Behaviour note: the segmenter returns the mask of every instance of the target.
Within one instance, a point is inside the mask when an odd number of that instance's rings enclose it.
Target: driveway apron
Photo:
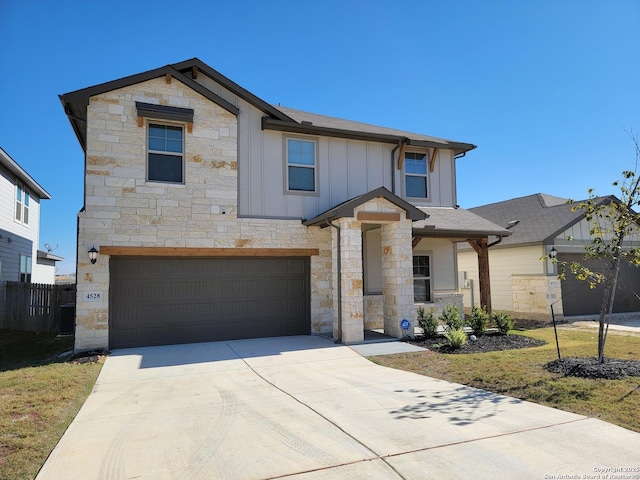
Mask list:
[[[350,348],[319,337],[303,336],[116,350],[107,359],[93,391],[38,475],[37,480],[70,479],[156,479],[292,479],[296,480],[349,479],[504,478],[538,479],[553,478],[596,478],[587,476],[613,474],[612,468],[628,468],[627,474],[640,477],[640,434],[601,421],[435,379],[375,365]]]

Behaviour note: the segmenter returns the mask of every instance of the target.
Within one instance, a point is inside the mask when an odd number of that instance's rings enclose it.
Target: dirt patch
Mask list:
[[[588,378],[621,379],[630,376],[640,377],[640,361],[636,360],[627,360],[605,359],[604,363],[600,364],[596,358],[584,358],[573,357],[551,361],[544,368],[553,373],[560,373],[569,376]]]
[[[520,335],[509,334],[505,335],[497,333],[489,333],[478,337],[475,341],[470,340],[459,349],[454,349],[450,347],[446,338],[440,336],[430,339],[420,339],[409,341],[413,344],[434,351],[451,354],[468,354],[526,348],[534,347],[543,345],[547,342]]]

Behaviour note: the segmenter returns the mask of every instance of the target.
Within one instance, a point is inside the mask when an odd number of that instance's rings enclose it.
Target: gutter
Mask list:
[[[328,219],[325,219],[327,226],[331,226],[337,230],[337,285],[338,293],[337,291],[338,299],[338,331],[337,338],[334,343],[342,343],[341,335],[342,321],[342,299],[341,276],[341,228],[334,224]]]

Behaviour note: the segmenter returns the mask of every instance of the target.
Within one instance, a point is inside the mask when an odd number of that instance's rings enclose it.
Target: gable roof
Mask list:
[[[477,147],[472,144],[457,142],[419,134],[309,113],[271,105],[235,83],[197,58],[188,60],[64,94],[59,96],[60,100],[83,150],[86,150],[86,129],[87,109],[90,97],[167,75],[169,75],[235,115],[239,115],[240,109],[194,80],[200,74],[204,74],[231,92],[265,113],[262,122],[262,128],[282,131],[374,141],[397,144],[403,142],[409,145],[435,148],[452,149],[455,155],[463,154]]]
[[[399,207],[405,210],[406,214],[406,218],[416,221],[425,219],[428,215],[413,205],[407,202],[384,187],[380,187],[376,189],[348,200],[313,218],[309,220],[304,220],[303,224],[307,226],[319,226],[323,227],[328,226],[328,222],[333,219],[347,217],[353,217],[355,208],[375,198],[380,197],[384,198]]]
[[[18,180],[24,184],[41,199],[51,199],[50,194],[33,179],[23,168],[8,155],[4,149],[0,148],[0,165],[4,166],[7,170],[13,174]]]
[[[568,203],[567,199],[540,193],[468,209],[472,212],[488,220],[505,227],[509,226],[509,221],[514,223],[509,229],[513,234],[502,241],[501,246],[535,244],[552,244],[554,239],[561,233],[582,220],[585,216],[582,210],[571,211],[574,205]],[[613,196],[595,198],[596,203],[600,203],[618,200]]]

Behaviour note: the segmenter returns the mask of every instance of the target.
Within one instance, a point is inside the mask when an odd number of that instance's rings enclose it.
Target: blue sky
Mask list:
[[[266,101],[298,109],[476,144],[478,148],[457,162],[459,204],[466,208],[540,192],[577,199],[585,198],[589,187],[601,194],[616,194],[612,184],[622,170],[635,168],[634,146],[626,131],[640,131],[640,0],[587,0],[333,1],[147,1],[0,0],[0,90],[3,96],[0,117],[0,145],[53,196],[42,204],[41,244],[60,245],[55,252],[67,259],[58,266],[60,274],[75,271],[76,216],[83,203],[83,154],[60,105],[57,95],[194,57],[201,60]]]

